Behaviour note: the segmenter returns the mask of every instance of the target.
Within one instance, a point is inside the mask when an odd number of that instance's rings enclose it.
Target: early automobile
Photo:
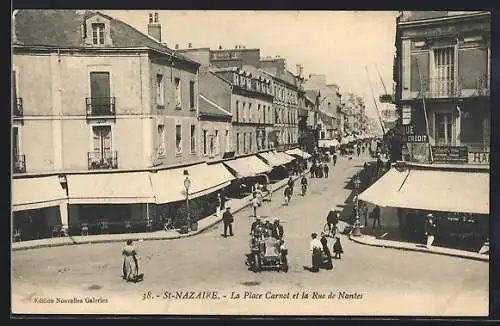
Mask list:
[[[246,265],[250,267],[255,272],[259,272],[266,269],[287,272],[288,268],[287,255],[288,251],[284,245],[284,241],[267,235],[257,236],[252,235],[250,242],[250,253],[247,254]]]

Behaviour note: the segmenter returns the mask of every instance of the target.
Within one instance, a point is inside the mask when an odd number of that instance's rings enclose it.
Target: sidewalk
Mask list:
[[[371,235],[354,236],[349,232],[349,239],[360,244],[385,248],[422,252],[440,255],[444,255],[449,256],[469,259],[489,262],[489,255],[481,254],[474,252],[468,251],[435,246],[433,246],[428,250],[425,245],[407,242],[380,239],[375,236]],[[340,228],[343,230],[346,226],[352,227],[347,224]],[[362,228],[360,232],[364,232]]]
[[[23,250],[47,247],[52,247],[69,245],[116,242],[124,242],[129,239],[136,241],[161,240],[168,240],[188,237],[196,235],[209,229],[219,223],[223,219],[218,217],[214,214],[198,221],[198,230],[189,232],[185,234],[181,234],[176,231],[167,231],[163,230],[151,232],[137,233],[90,235],[84,236],[74,236],[50,238],[18,242],[12,242],[12,251]],[[250,199],[252,194],[240,199],[230,199],[228,202],[231,208],[232,213],[234,214],[250,206]],[[287,183],[288,179],[284,179],[273,184],[272,189],[273,193],[283,188]],[[294,180],[298,180],[299,176],[294,176]]]

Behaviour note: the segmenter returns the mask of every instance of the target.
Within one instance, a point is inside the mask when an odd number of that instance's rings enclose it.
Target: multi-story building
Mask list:
[[[289,163],[294,158],[285,154],[265,153],[276,148],[275,131],[273,77],[258,69],[259,49],[251,49],[247,50],[237,46],[236,49],[224,50],[211,50],[207,48],[198,48],[178,49],[179,52],[199,62],[221,80],[226,82],[226,88],[217,87],[220,81],[215,83],[205,80],[200,83],[200,89],[205,89],[214,102],[228,104],[231,110],[232,118],[231,134],[232,138],[232,156],[227,153],[224,157],[224,164],[230,168],[238,177],[239,181],[248,178],[245,182],[250,182],[253,176],[267,172],[274,167]],[[236,160],[229,160],[235,156]]]
[[[159,32],[154,37],[143,34],[121,21],[97,12],[77,10],[21,10],[14,13],[13,22],[13,117],[13,204],[15,228],[26,229],[22,224],[29,220],[44,221],[47,230],[49,224],[73,224],[78,231],[84,222],[88,227],[110,225],[118,218],[151,225],[155,206],[185,199],[184,172],[192,174],[191,194],[193,198],[202,194],[204,189],[211,187],[199,172],[203,165],[198,146],[198,63],[174,52],[161,43]],[[150,14],[149,32],[157,32],[159,24],[158,15]]]
[[[234,155],[232,139],[231,89],[231,83],[211,71],[205,66],[200,68],[199,76],[200,86],[199,104],[200,118],[200,137],[201,155],[209,160],[217,161]]]
[[[490,51],[491,15],[487,12],[450,12],[442,11],[433,13],[419,12],[403,12],[397,22],[395,69],[396,85],[396,104],[402,119],[401,123],[411,129],[413,134],[418,136],[419,142],[407,142],[409,160],[424,161],[431,160],[431,146],[466,147],[471,157],[471,161],[488,161],[490,137]]]
[[[395,102],[400,116],[397,133],[390,136],[391,157],[395,164],[376,183],[359,195],[359,199],[384,207],[381,217],[395,221],[406,232],[409,239],[421,235],[426,215],[432,213],[438,225],[436,240],[440,246],[480,247],[489,236],[489,205],[490,97],[490,52],[491,14],[487,12],[440,12],[401,12],[397,19],[395,43],[397,52],[394,60]]]
[[[265,72],[268,76],[272,77],[274,90],[274,122],[276,147],[281,148],[287,148],[296,147],[298,142],[298,120],[299,98],[299,90],[300,84],[298,78],[292,73],[286,69],[286,59],[278,57],[276,58],[264,58],[260,60],[259,65],[261,71]]]
[[[342,124],[343,120],[341,117],[342,113],[341,109],[342,109],[341,93],[338,85],[334,84],[327,84],[326,75],[322,74],[310,74],[309,79],[305,81],[304,88],[307,90],[312,90],[319,91],[320,97],[318,101],[319,105],[319,110],[325,113],[326,116],[333,117],[335,120],[333,128],[334,132],[331,136],[332,139],[342,134],[343,128]]]

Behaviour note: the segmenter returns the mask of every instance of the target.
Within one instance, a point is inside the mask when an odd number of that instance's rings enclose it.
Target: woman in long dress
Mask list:
[[[127,245],[122,249],[123,263],[122,267],[123,273],[123,278],[127,281],[136,281],[138,277],[138,266],[137,253],[136,249],[133,245],[133,240],[127,240]]]
[[[341,254],[343,253],[343,249],[340,240],[340,236],[339,231],[336,227],[334,238],[334,242],[335,241],[333,246],[334,256],[335,259],[341,259]]]
[[[327,258],[327,261],[325,262],[323,267],[328,270],[333,269],[333,266],[331,253],[328,247],[328,241],[324,232],[322,232],[321,235],[320,241],[322,245],[322,249],[324,254]]]

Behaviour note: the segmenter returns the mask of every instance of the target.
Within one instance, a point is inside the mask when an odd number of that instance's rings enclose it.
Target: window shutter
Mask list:
[[[111,142],[112,141],[111,134],[111,127],[104,127],[103,130],[103,146],[104,152],[109,153],[111,152],[112,145]]]
[[[482,88],[486,88],[486,84],[488,60],[487,49],[482,49],[476,48],[474,49],[460,49],[458,55],[458,68],[459,80],[462,89],[481,89],[481,80],[484,84]]]
[[[422,82],[422,86],[423,90],[428,90],[429,76],[429,52],[422,53],[414,54],[411,57],[411,70],[410,74],[411,79],[410,84],[410,89],[412,92],[416,92],[420,91],[420,84],[419,69]]]
[[[96,152],[100,152],[101,150],[101,131],[98,127],[94,127],[96,128],[93,128],[93,151]]]

